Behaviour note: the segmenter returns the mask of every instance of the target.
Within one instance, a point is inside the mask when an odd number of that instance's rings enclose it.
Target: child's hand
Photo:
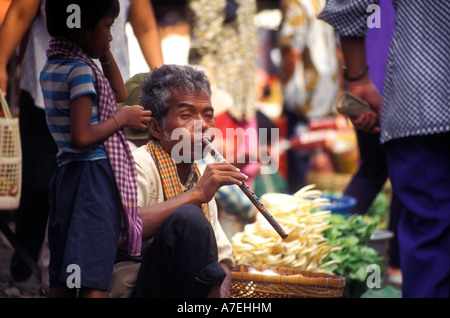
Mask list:
[[[108,49],[99,59],[100,63],[103,65],[109,65],[114,59],[114,57],[110,49]]]
[[[115,115],[120,127],[131,127],[138,128],[145,131],[148,127],[147,125],[150,121],[151,117],[151,111],[146,111],[142,106],[136,105],[131,106],[127,105],[121,108]]]

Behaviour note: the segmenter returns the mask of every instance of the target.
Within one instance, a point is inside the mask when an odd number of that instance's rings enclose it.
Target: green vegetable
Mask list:
[[[377,221],[366,221],[362,215],[350,215],[347,219],[343,216],[338,214],[333,214],[328,221],[334,226],[325,231],[325,237],[328,238],[331,244],[337,243],[341,249],[330,253],[324,261],[338,260],[340,263],[334,263],[325,269],[329,271],[346,278],[346,284],[352,288],[358,290],[356,293],[361,294],[366,289],[367,267],[372,264],[376,264],[382,268],[382,260],[378,255],[377,251],[367,245],[373,232],[377,226]]]

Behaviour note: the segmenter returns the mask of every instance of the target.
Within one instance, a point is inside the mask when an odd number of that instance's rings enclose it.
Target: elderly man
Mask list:
[[[209,164],[201,176],[194,160],[204,157],[200,139],[215,127],[214,110],[211,104],[211,92],[208,80],[204,73],[188,66],[166,65],[154,70],[142,83],[141,103],[144,108],[152,111],[152,119],[149,125],[150,141],[133,152],[138,173],[138,199],[143,222],[143,231],[144,243],[141,259],[132,259],[119,249],[119,258],[114,270],[111,297],[160,297],[165,298],[228,297],[231,280],[230,272],[234,265],[231,245],[223,231],[217,217],[217,208],[213,196],[222,185],[239,184],[248,178],[230,163],[217,163]]]

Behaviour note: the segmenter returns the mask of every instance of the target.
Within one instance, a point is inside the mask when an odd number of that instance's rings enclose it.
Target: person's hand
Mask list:
[[[382,100],[380,95],[377,89],[368,76],[366,76],[358,81],[348,83],[348,89],[350,92],[368,102],[371,107],[376,111],[376,115],[370,112],[368,112],[356,118],[351,120],[355,128],[369,133],[378,133],[380,130],[379,124],[379,120],[381,115],[381,110]]]
[[[102,65],[108,65],[113,61],[114,57],[110,49],[109,49],[105,51],[102,56],[99,57],[99,60]]]
[[[234,184],[240,185],[242,181],[248,180],[248,176],[244,174],[237,168],[231,164],[224,162],[220,163],[212,163],[207,165],[205,170],[195,188],[200,192],[202,197],[201,202],[209,202],[214,196],[219,188],[225,185],[229,185]]]
[[[356,129],[369,133],[379,133],[380,130],[379,125],[379,121],[378,116],[377,116],[370,112],[361,115],[356,118],[352,118],[350,119],[352,123],[355,127]]]
[[[151,110],[145,110],[142,106],[136,105],[124,105],[115,115],[120,127],[131,127],[138,128],[142,130],[147,130],[147,125],[151,119]]]

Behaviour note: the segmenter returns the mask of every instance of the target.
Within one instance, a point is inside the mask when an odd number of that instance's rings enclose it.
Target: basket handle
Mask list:
[[[2,89],[0,87],[0,102],[4,113],[6,118],[12,118],[10,110],[7,102],[4,96]]]

